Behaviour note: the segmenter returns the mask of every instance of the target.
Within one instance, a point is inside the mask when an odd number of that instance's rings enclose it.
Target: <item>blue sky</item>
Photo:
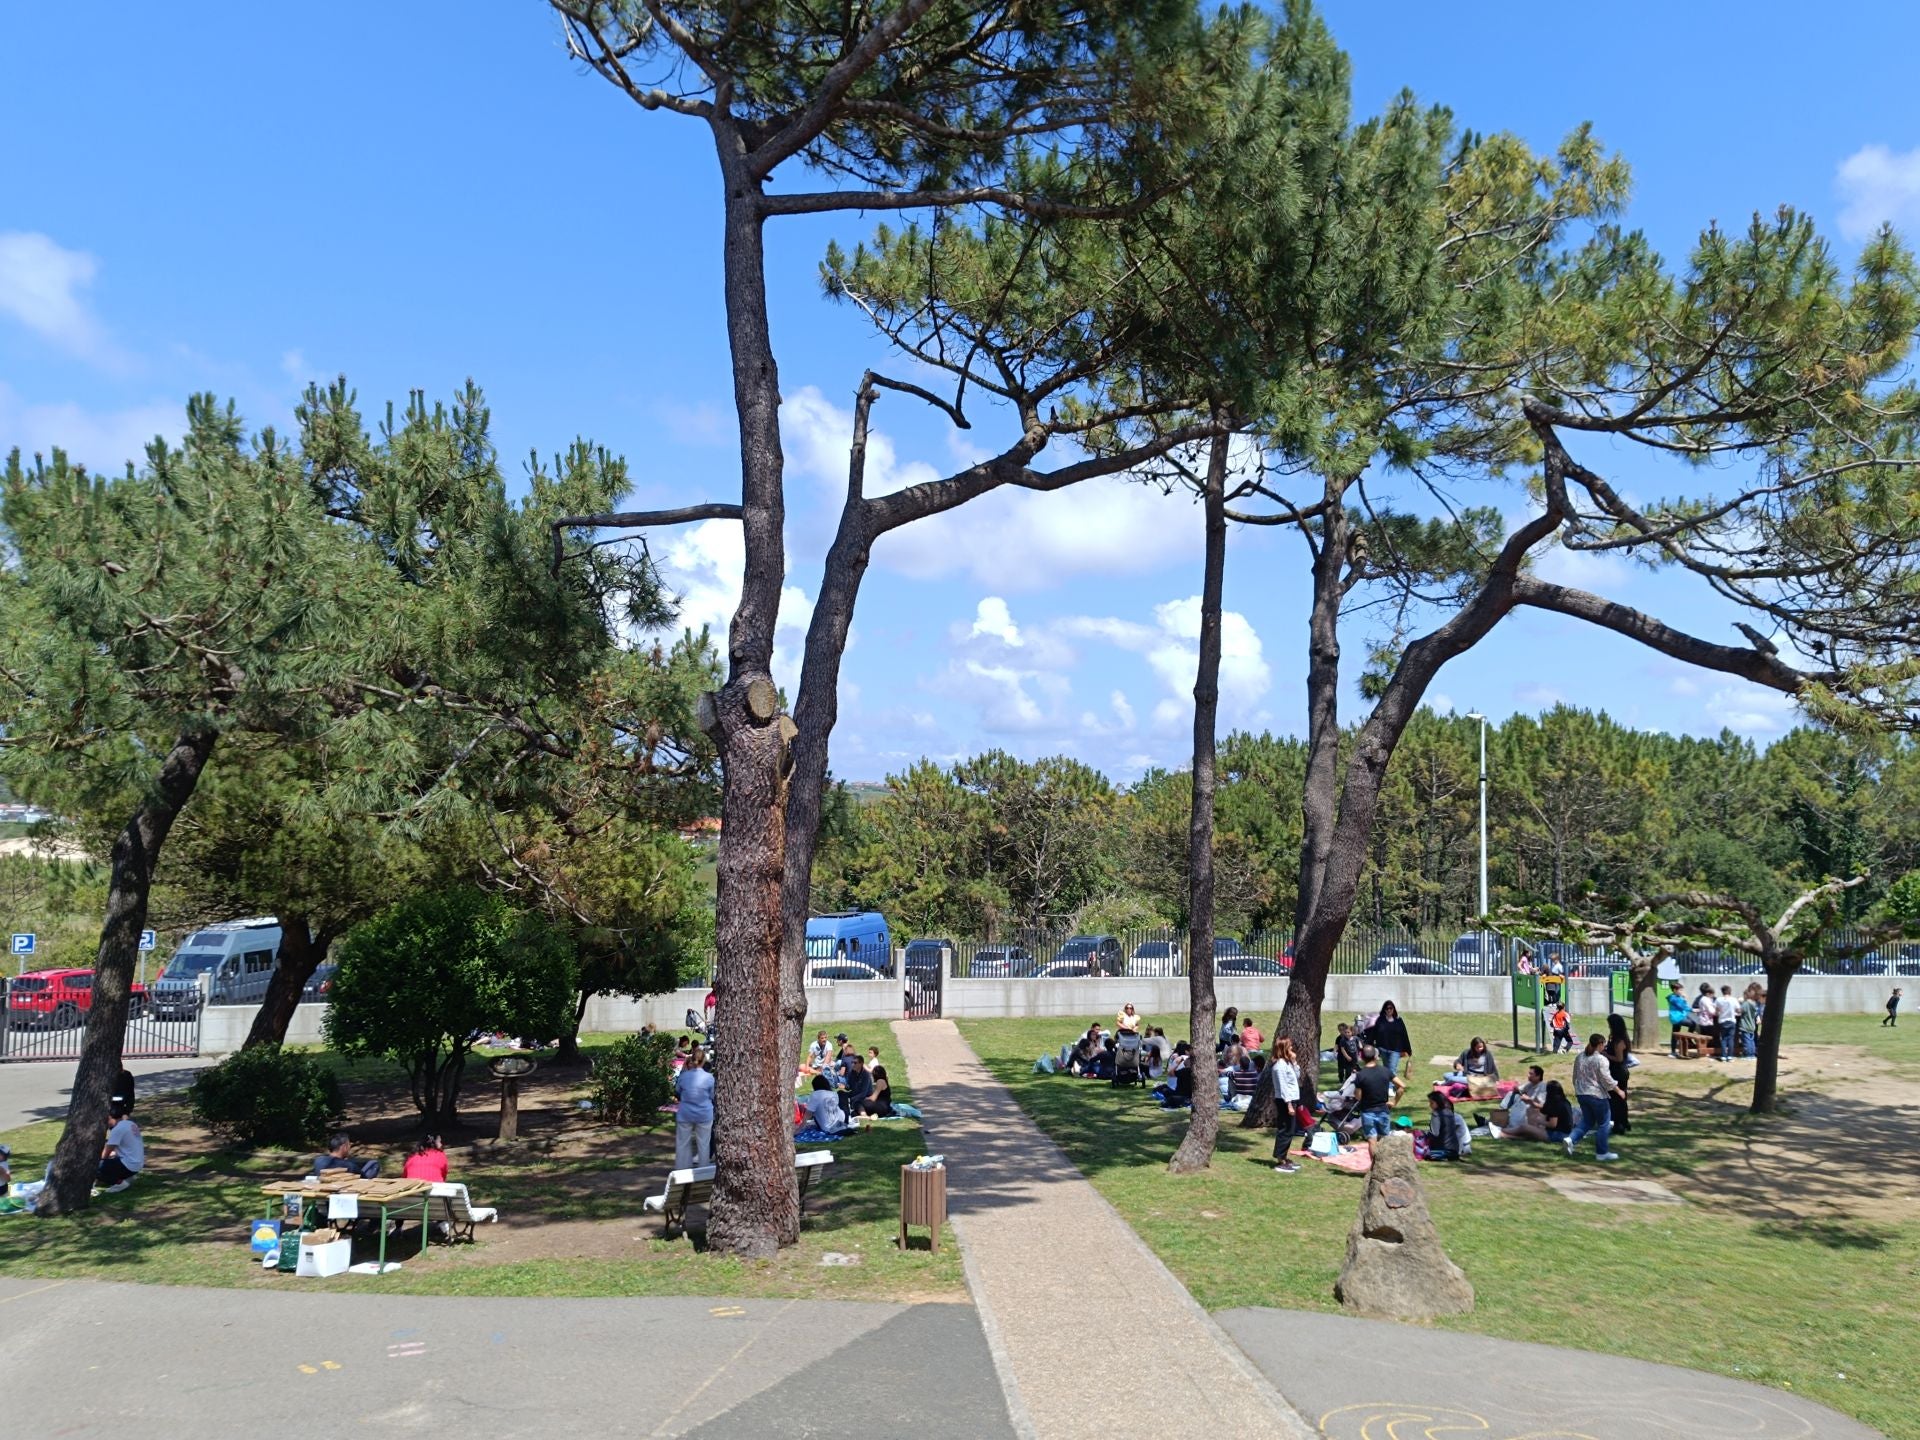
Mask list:
[[[305,382],[346,372],[369,411],[417,386],[442,397],[471,375],[487,390],[503,455],[549,452],[584,433],[629,457],[642,503],[726,496],[738,486],[719,295],[715,171],[697,124],[639,110],[568,63],[544,6],[532,0],[399,5],[122,7],[82,45],[55,6],[0,11],[0,132],[10,139],[0,210],[0,448],[63,445],[93,465],[117,466],[156,432],[175,434],[185,395],[206,388],[235,398],[252,421],[284,425]],[[1633,222],[1674,255],[1711,219],[1731,226],[1787,202],[1811,211],[1844,250],[1881,218],[1920,233],[1920,119],[1909,81],[1920,13],[1903,5],[1641,4],[1585,13],[1493,2],[1463,8],[1344,2],[1326,12],[1354,61],[1357,114],[1408,86],[1478,130],[1511,129],[1542,148],[1585,119],[1634,166]],[[861,601],[834,753],[839,775],[872,780],[924,753],[945,759],[996,745],[1024,754],[1071,752],[1126,779],[1148,764],[1179,764],[1187,747],[1199,532],[1193,508],[1117,482],[1051,496],[1006,495],[882,542]],[[1711,733],[1726,725],[1765,742],[1794,720],[1779,696],[1678,665],[1569,621],[1522,613],[1438,677],[1432,703],[1502,716],[1569,700],[1648,728]],[[790,569],[781,665],[788,683],[842,480],[851,391],[864,367],[889,360],[855,315],[821,298],[815,266],[828,237],[858,238],[866,222],[843,215],[777,223],[769,237],[769,278],[790,449]],[[1297,540],[1236,536],[1229,566],[1225,722],[1296,731],[1303,707],[1304,557]],[[1731,617],[1676,578],[1560,555],[1547,570],[1723,640]],[[725,627],[738,541],[718,522],[658,542],[690,618]],[[878,410],[877,478],[943,474],[970,453],[959,435],[892,396]],[[1621,475],[1647,494],[1681,483],[1640,459]],[[1372,630],[1363,619],[1345,637],[1356,662]],[[987,447],[1001,439],[990,417],[969,439]]]

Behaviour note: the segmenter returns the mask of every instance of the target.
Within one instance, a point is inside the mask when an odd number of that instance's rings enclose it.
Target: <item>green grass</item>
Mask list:
[[[1467,1163],[1421,1167],[1430,1206],[1448,1251],[1476,1286],[1477,1307],[1447,1328],[1616,1353],[1724,1373],[1802,1393],[1899,1437],[1920,1437],[1911,1396],[1920,1393],[1920,1351],[1911,1338],[1920,1255],[1919,1163],[1908,1111],[1801,1092],[1796,1112],[1766,1123],[1746,1119],[1747,1067],[1698,1062],[1663,1074],[1635,1073],[1633,1134],[1615,1143],[1625,1158],[1612,1168],[1568,1161],[1554,1146],[1482,1140]],[[1270,1172],[1271,1135],[1242,1129],[1230,1113],[1210,1172],[1176,1179],[1163,1168],[1185,1128],[1184,1113],[1160,1111],[1143,1093],[1033,1073],[1033,1059],[1074,1036],[1073,1019],[962,1022],[961,1030],[985,1063],[1205,1306],[1337,1310],[1332,1294],[1361,1182],[1311,1161],[1291,1177]],[[1862,1047],[1884,1066],[1887,1089],[1920,1076],[1920,1028],[1885,1031],[1871,1017],[1794,1017],[1788,1043]],[[1456,1054],[1475,1033],[1498,1045],[1503,1073],[1517,1076],[1529,1057],[1499,1043],[1511,1035],[1507,1017],[1410,1017],[1418,1087],[1437,1074],[1428,1057]],[[1683,1206],[1612,1207],[1569,1203],[1539,1181],[1566,1171],[1612,1179],[1656,1179],[1687,1198]],[[1815,1218],[1787,1218],[1772,1201],[1781,1183],[1816,1186],[1800,1208]],[[1879,1195],[1868,1219],[1848,1213],[1855,1192]],[[1542,1062],[1566,1082],[1569,1056]],[[1783,1132],[1792,1138],[1785,1157],[1771,1143]]]
[[[659,1218],[642,1215],[641,1204],[672,1167],[672,1124],[638,1130],[586,1125],[556,1106],[522,1110],[523,1135],[552,1131],[557,1148],[512,1159],[469,1160],[456,1148],[450,1174],[468,1185],[476,1204],[497,1205],[504,1219],[500,1229],[481,1226],[476,1246],[432,1246],[424,1262],[413,1262],[418,1233],[410,1231],[389,1254],[409,1263],[397,1274],[302,1280],[262,1272],[245,1247],[249,1219],[278,1211],[258,1187],[306,1172],[305,1154],[223,1150],[194,1125],[183,1096],[143,1098],[139,1113],[148,1148],[148,1170],[127,1193],[100,1196],[86,1214],[65,1220],[0,1219],[0,1274],[229,1287],[322,1287],[452,1295],[598,1296],[709,1295],[780,1298],[959,1299],[965,1296],[957,1248],[897,1250],[898,1167],[925,1148],[917,1122],[888,1122],[833,1146],[836,1161],[809,1196],[800,1243],[769,1262],[746,1262],[704,1253],[697,1236],[661,1240]],[[353,1114],[366,1114],[375,1095],[404,1095],[404,1081],[387,1067],[363,1062],[341,1066]],[[38,1176],[60,1133],[57,1123],[45,1122],[0,1135],[13,1148],[16,1177]],[[397,1175],[408,1123],[398,1117],[354,1132],[376,1138],[359,1149],[386,1157],[385,1173]],[[543,1232],[590,1250],[594,1258],[564,1255],[505,1258],[512,1250],[567,1248],[542,1244]],[[911,1100],[910,1076],[887,1036],[880,1036],[897,1099]],[[859,1265],[821,1267],[828,1251],[859,1254]],[[474,1117],[483,1104],[477,1098],[462,1111]]]

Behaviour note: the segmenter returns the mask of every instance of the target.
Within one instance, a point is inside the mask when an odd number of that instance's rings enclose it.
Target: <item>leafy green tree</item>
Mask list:
[[[579,980],[574,950],[565,936],[537,914],[511,906],[503,897],[470,887],[415,895],[355,928],[342,942],[325,1029],[329,1046],[347,1056],[378,1056],[399,1062],[408,1072],[413,1100],[428,1128],[456,1128],[459,1091],[468,1056],[479,1033],[491,1031],[549,1039],[566,1032]]]

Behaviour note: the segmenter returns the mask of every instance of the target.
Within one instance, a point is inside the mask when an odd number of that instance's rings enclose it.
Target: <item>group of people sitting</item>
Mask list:
[[[1767,991],[1756,982],[1749,983],[1737,999],[1730,984],[1722,984],[1717,995],[1711,982],[1702,982],[1697,995],[1689,999],[1678,979],[1670,979],[1667,1006],[1670,1028],[1670,1053],[1678,1057],[1680,1034],[1697,1033],[1713,1043],[1716,1060],[1726,1062],[1739,1058],[1757,1057]]]
[[[893,1118],[895,1111],[889,1078],[877,1046],[870,1046],[863,1055],[843,1031],[829,1042],[826,1030],[819,1031],[809,1048],[800,1075],[811,1083],[796,1112],[797,1134],[811,1138],[836,1136],[871,1118]]]
[[[1189,1051],[1184,1041],[1178,1047],[1168,1040],[1162,1028],[1149,1026],[1129,1001],[1116,1016],[1114,1029],[1110,1032],[1096,1021],[1069,1046],[1063,1046],[1056,1067],[1076,1077],[1114,1081],[1130,1071],[1145,1079],[1162,1080],[1174,1071],[1178,1057]]]

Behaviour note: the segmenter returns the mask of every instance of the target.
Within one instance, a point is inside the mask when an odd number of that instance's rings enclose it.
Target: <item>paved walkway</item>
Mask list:
[[[1448,1440],[1469,1435],[1475,1440],[1827,1440],[1877,1440],[1878,1433],[1827,1408],[1782,1391],[1715,1375],[1617,1357],[1326,1314],[1243,1308],[1219,1313],[1218,1320],[1271,1379],[1333,1440]]]
[[[765,1436],[1013,1440],[976,1310],[971,1306],[675,1299],[563,1300],[422,1297],[294,1291],[227,1291],[0,1278],[0,1333],[7,1337],[6,1423],[9,1433],[117,1436],[136,1434],[230,1440],[333,1434],[427,1434],[538,1440],[573,1434],[740,1440]]]
[[[1124,1429],[1128,1396],[1151,1405],[1153,1434],[1168,1440],[1241,1434],[1288,1440],[1314,1434],[1062,1153],[1020,1110],[1005,1087],[992,1078],[949,1021],[917,1021],[893,1026],[929,1131],[928,1142],[948,1163],[950,1215],[963,1247],[966,1271],[1017,1427],[1044,1440],[1108,1439]]]
[[[0,1063],[0,1132],[47,1119],[65,1120],[71,1098],[71,1087],[78,1061],[71,1059]],[[174,1057],[126,1062],[136,1078],[137,1096],[141,1098],[186,1087],[200,1070],[215,1063],[210,1057]]]

